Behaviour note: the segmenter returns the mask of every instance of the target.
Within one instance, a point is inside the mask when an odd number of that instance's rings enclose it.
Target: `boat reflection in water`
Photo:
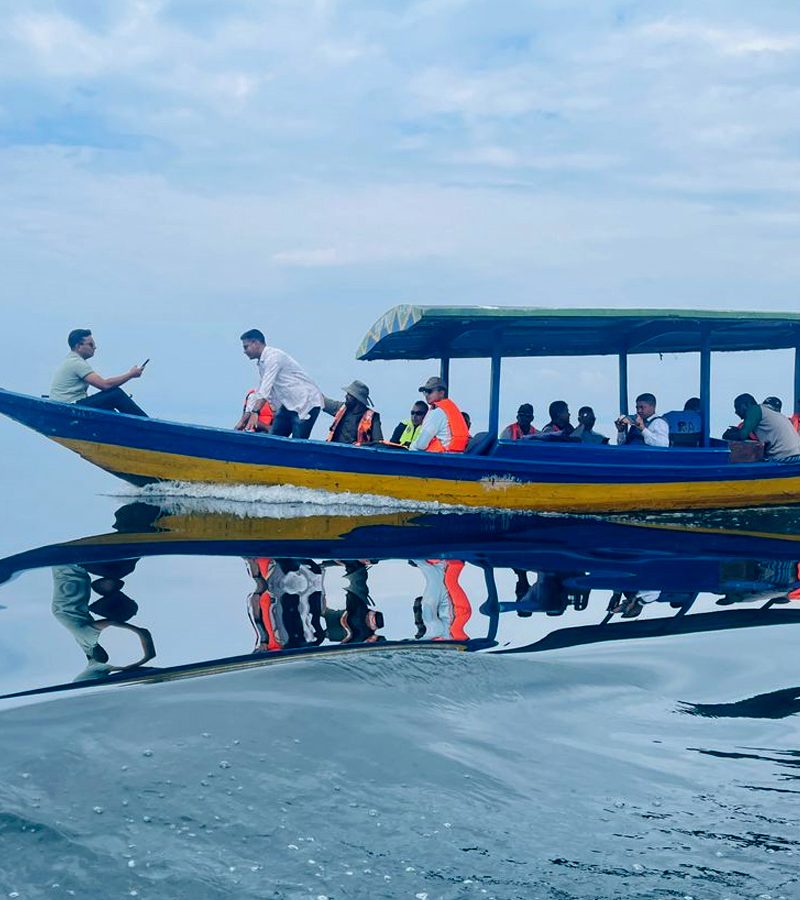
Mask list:
[[[756,519],[730,531],[710,521],[703,529],[672,524],[527,515],[449,514],[394,512],[366,517],[300,515],[294,518],[260,518],[213,508],[179,510],[137,502],[118,509],[112,532],[34,549],[0,561],[3,603],[13,604],[17,573],[49,567],[53,580],[52,616],[71,634],[85,660],[76,677],[80,657],[66,643],[46,650],[69,668],[69,677],[4,693],[9,698],[102,684],[156,681],[245,669],[291,659],[355,652],[457,649],[507,654],[532,653],[591,644],[800,622],[799,542],[793,532],[776,530],[774,512],[767,528]],[[221,588],[226,597],[239,595],[238,610],[227,620],[235,633],[249,618],[253,644],[230,653],[231,640],[220,627],[203,647],[192,645],[198,622],[215,599],[224,556],[234,559]],[[788,715],[797,710],[799,691],[793,688],[728,704],[685,706],[695,716]],[[117,660],[104,645],[113,630],[124,630],[135,642],[124,660]],[[129,581],[146,582],[149,566],[160,566],[155,582],[131,598]],[[167,616],[171,626],[153,624]]]

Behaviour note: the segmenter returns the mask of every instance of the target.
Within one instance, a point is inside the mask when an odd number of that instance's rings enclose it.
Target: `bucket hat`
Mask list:
[[[373,406],[369,393],[369,389],[367,385],[358,380],[354,380],[351,384],[343,388],[344,391],[366,406]]]

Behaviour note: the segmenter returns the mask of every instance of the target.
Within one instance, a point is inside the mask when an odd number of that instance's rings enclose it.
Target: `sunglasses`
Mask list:
[[[423,417],[427,414],[426,413],[425,411],[417,410],[412,410],[409,414],[413,417]]]

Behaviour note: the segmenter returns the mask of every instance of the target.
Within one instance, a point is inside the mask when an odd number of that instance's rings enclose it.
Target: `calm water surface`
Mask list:
[[[791,515],[709,517],[634,524],[538,517],[438,515],[422,511],[360,509],[128,496],[112,479],[15,432],[3,485],[5,513],[0,549],[0,805],[0,897],[509,898],[800,898],[800,767],[798,640],[798,529]]]

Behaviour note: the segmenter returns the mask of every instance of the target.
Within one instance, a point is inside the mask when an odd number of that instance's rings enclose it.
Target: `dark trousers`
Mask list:
[[[288,410],[282,405],[275,415],[269,434],[280,436],[290,436],[295,439],[305,439],[309,437],[320,411],[320,407],[311,408],[308,418],[301,420],[297,412]]]
[[[115,387],[108,390],[102,390],[76,402],[80,405],[87,406],[92,408],[116,411],[132,415],[147,417],[146,413],[134,402],[130,396],[119,387]]]

